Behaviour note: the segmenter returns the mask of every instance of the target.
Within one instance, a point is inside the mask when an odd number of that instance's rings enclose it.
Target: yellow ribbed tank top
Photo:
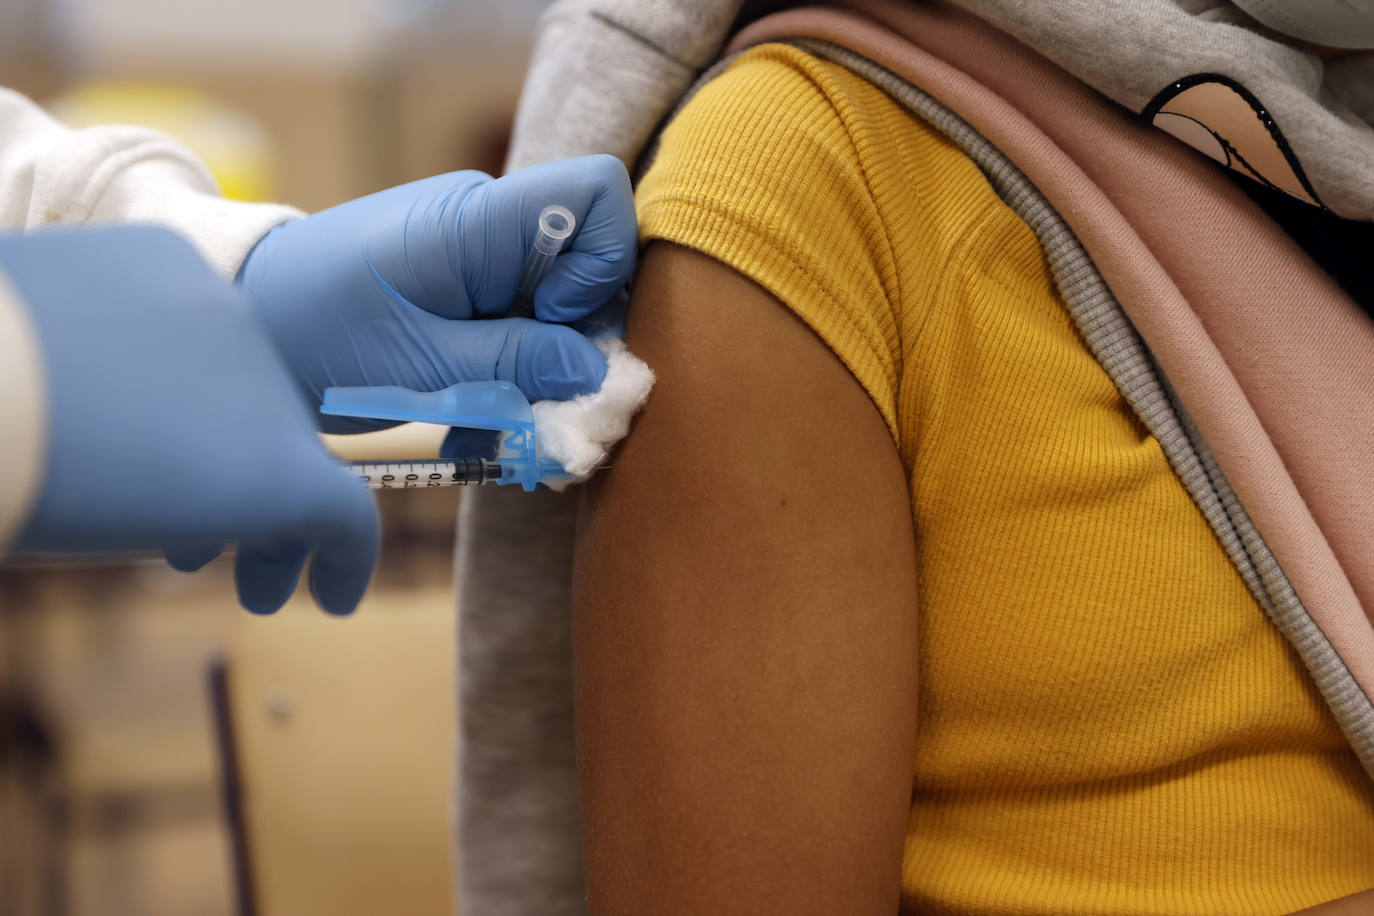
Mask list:
[[[1080,339],[1052,280],[1037,239],[958,149],[862,78],[786,45],[751,49],[701,91],[669,125],[637,197],[643,240],[666,239],[710,254],[770,290],[822,337],[872,397],[888,425],[907,471],[919,554],[921,717],[903,880],[905,905],[914,912],[985,914],[1283,913],[1374,886],[1374,790],[1296,657],[1253,599],[1163,454]]]

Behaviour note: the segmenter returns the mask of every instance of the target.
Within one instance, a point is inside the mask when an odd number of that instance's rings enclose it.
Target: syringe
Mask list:
[[[340,463],[368,487],[375,489],[406,489],[493,484],[518,485],[530,492],[540,484],[557,484],[572,479],[560,462],[539,456],[533,412],[523,393],[510,381],[480,381],[459,383],[438,391],[420,392],[392,386],[326,388],[320,410],[325,415],[421,423],[490,431],[497,437],[489,457],[473,457],[377,460]]]
[[[454,460],[398,460],[378,462],[350,462],[346,465],[369,489],[403,489],[479,485],[499,483],[503,478],[503,470],[500,461],[477,458],[466,458]]]
[[[576,218],[570,209],[554,203],[541,210],[538,222],[538,233],[524,263],[511,308],[508,314],[513,317],[532,317],[534,313],[534,298],[536,289],[549,272],[564,243],[576,228]]]
[[[521,462],[478,458],[461,458],[450,460],[428,459],[348,462],[344,464],[368,489],[410,489],[512,483],[524,482]],[[572,479],[554,462],[540,461],[537,479],[546,483],[555,483]]]

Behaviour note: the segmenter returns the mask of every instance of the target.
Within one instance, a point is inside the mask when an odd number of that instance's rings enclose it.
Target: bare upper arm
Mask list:
[[[892,913],[897,905],[914,754],[917,684],[915,548],[906,480],[891,437],[871,400],[826,345],[767,291],[705,255],[655,242],[645,255],[630,311],[629,344],[659,375],[651,402],[584,503],[574,581],[577,727],[589,896],[593,913]]]
[[[1374,911],[1374,888],[1365,891],[1302,910],[1292,916],[1367,916]]]

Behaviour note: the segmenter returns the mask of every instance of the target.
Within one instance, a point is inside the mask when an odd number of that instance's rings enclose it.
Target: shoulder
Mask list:
[[[978,181],[976,166],[940,134],[870,82],[842,66],[787,44],[767,44],[745,51],[696,91],[662,132],[656,154],[636,193],[642,241],[665,240],[708,254],[764,287],[813,328],[851,370],[891,422],[904,352],[903,335],[919,325],[925,298],[912,292],[924,288],[977,211],[950,191]]]
[[[703,252],[759,284],[807,322],[864,383],[887,413],[894,395],[901,347],[896,310],[900,286],[893,240],[885,214],[885,192],[872,186],[874,174],[895,184],[901,171],[883,165],[894,161],[875,109],[896,105],[875,88],[842,68],[787,45],[771,44],[746,51],[694,94],[662,132],[656,155],[636,194],[642,241],[665,240]]]

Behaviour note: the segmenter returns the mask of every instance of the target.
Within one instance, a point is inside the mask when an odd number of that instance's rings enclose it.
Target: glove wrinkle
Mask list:
[[[507,309],[514,290],[514,280],[510,286],[510,292],[503,303],[490,302],[494,297],[491,292],[494,285],[491,275],[492,265],[496,263],[490,247],[492,240],[487,232],[480,231],[480,227],[493,224],[488,192],[492,181],[478,186],[463,199],[453,224],[458,229],[457,238],[451,249],[460,250],[461,274],[475,315],[480,316],[499,315]],[[518,247],[520,234],[517,228],[515,248]],[[508,260],[515,252],[510,252],[503,260]]]

